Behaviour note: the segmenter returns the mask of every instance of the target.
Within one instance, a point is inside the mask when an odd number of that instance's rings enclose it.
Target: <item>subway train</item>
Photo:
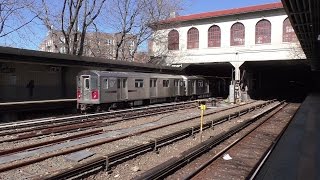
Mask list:
[[[202,77],[196,76],[171,75],[165,74],[146,73],[128,72],[99,71],[95,70],[86,70],[80,72],[77,77],[77,107],[81,112],[90,111],[105,111],[115,107],[119,107],[144,105],[172,101],[195,98],[203,98],[209,96],[209,84],[207,80]]]

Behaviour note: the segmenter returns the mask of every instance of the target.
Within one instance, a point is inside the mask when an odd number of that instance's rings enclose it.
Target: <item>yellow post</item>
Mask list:
[[[200,132],[202,132],[203,128],[203,120],[204,110],[206,109],[206,105],[201,104],[200,109],[201,109],[201,113],[200,126]]]

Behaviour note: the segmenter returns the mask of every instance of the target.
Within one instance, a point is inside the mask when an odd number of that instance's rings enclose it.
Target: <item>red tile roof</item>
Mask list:
[[[231,15],[242,14],[246,13],[263,11],[268,10],[278,9],[282,9],[283,7],[282,3],[280,2],[278,3],[274,3],[259,5],[252,6],[239,8],[225,10],[209,12],[202,13],[189,15],[183,16],[178,16],[174,18],[168,19],[161,22],[159,23],[163,24],[161,23],[167,24],[165,23],[179,22],[195,20],[204,19],[215,17],[218,17]]]

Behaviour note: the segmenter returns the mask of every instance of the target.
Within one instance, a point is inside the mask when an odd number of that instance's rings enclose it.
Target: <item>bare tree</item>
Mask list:
[[[118,59],[127,60],[127,57],[134,58],[139,46],[146,41],[151,37],[153,32],[150,26],[152,23],[160,21],[165,19],[169,17],[170,13],[177,11],[181,9],[181,4],[179,0],[113,0],[113,5],[111,6],[112,18],[111,23],[114,28],[118,32],[116,40],[115,58]],[[130,47],[126,44],[130,44],[134,41],[135,45]]]
[[[37,16],[37,14],[28,16],[26,12],[30,6],[31,7],[33,5],[33,1],[28,0],[24,1],[16,0],[0,0],[0,38],[8,35],[14,32],[16,32],[33,21]]]
[[[94,22],[100,14],[105,4],[106,0],[63,0],[61,7],[56,7],[56,1],[55,4],[49,4],[54,2],[53,1],[45,0],[41,0],[42,4],[41,5],[43,13],[39,17],[43,22],[49,31],[53,32],[53,36],[57,36],[65,48],[67,54],[82,55],[84,51],[85,39],[88,28],[93,25]],[[38,12],[35,9],[34,12]]]

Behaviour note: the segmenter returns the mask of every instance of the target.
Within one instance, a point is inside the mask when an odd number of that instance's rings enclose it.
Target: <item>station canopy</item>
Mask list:
[[[308,60],[310,60],[312,70],[320,71],[320,13],[320,0],[282,0],[282,2],[291,22],[292,25],[296,33],[302,47],[306,55]]]

